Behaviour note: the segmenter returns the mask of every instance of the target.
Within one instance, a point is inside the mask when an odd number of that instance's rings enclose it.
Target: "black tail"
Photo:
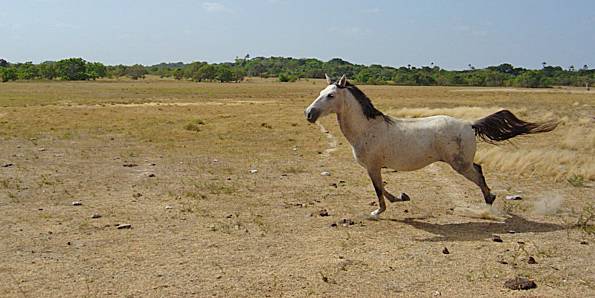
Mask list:
[[[475,131],[476,136],[487,142],[492,143],[509,139],[519,135],[538,133],[552,131],[558,125],[558,121],[550,121],[539,123],[532,123],[523,121],[518,118],[508,110],[502,110],[472,123],[472,127]]]

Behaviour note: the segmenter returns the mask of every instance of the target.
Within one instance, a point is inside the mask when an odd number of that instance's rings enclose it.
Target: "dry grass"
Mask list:
[[[503,287],[504,280],[521,274],[535,279],[539,288],[525,294],[537,296],[593,296],[595,292],[593,236],[590,213],[593,196],[593,122],[595,94],[554,90],[464,89],[460,88],[361,86],[379,108],[399,117],[445,114],[472,120],[506,107],[526,120],[563,119],[561,127],[552,133],[519,138],[497,147],[482,143],[479,153],[489,185],[500,195],[493,210],[510,213],[503,221],[485,220],[485,213],[469,216],[452,211],[483,205],[479,189],[441,163],[410,173],[384,172],[389,191],[409,193],[411,202],[391,204],[381,221],[366,220],[374,197],[372,187],[363,170],[352,160],[351,152],[332,117],[320,120],[336,139],[303,120],[303,111],[323,86],[322,81],[304,81],[288,84],[256,79],[240,84],[206,84],[151,79],[144,81],[50,82],[21,82],[0,84],[0,166],[0,182],[0,296],[327,296],[432,296],[437,290],[444,296],[519,296]],[[522,194],[523,201],[502,201],[505,194]],[[132,223],[132,230],[117,230],[114,224]],[[504,243],[491,242],[491,234],[501,234]],[[538,264],[527,264],[527,256],[534,256]],[[81,201],[83,206],[71,206],[72,201]],[[320,176],[321,171],[329,171],[332,176]],[[323,208],[330,216],[319,216]]]

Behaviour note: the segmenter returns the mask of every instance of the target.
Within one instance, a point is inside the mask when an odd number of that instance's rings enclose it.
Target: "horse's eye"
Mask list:
[[[334,96],[334,94],[328,94],[329,99],[330,98],[333,98]]]

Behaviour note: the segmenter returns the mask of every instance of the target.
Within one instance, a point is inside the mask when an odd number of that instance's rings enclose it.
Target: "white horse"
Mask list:
[[[402,119],[389,117],[374,107],[368,97],[359,89],[348,82],[344,74],[336,83],[325,75],[329,85],[321,91],[319,97],[304,111],[308,122],[314,123],[318,118],[336,112],[340,129],[350,144],[356,161],[366,169],[372,181],[379,203],[379,208],[371,213],[372,218],[377,218],[386,209],[385,198],[392,202],[410,200],[404,192],[398,198],[384,189],[380,168],[387,167],[399,171],[413,171],[438,161],[446,162],[456,171],[479,186],[483,194],[486,204],[491,205],[496,197],[491,192],[485,181],[481,166],[473,162],[476,149],[476,136],[488,142],[501,141],[520,135],[551,131],[557,126],[557,122],[531,123],[520,120],[509,111],[503,110],[471,123],[448,116],[436,116],[413,119]]]

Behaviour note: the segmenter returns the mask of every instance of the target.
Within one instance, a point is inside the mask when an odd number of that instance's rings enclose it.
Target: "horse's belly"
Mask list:
[[[416,156],[418,157],[404,158],[392,158],[385,161],[385,166],[393,169],[399,171],[412,171],[420,169],[438,160],[433,156]]]

